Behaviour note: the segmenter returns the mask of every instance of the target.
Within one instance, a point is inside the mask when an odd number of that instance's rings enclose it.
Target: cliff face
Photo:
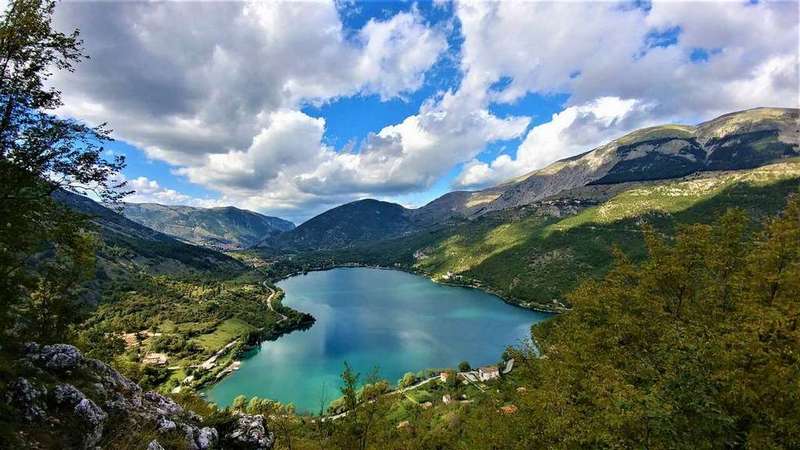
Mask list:
[[[199,450],[224,448],[243,449],[271,449],[274,443],[274,434],[267,429],[263,416],[238,414],[208,424],[194,412],[185,409],[171,399],[154,392],[145,392],[135,383],[100,361],[84,357],[75,347],[63,344],[44,346],[28,343],[22,357],[13,362],[18,376],[8,382],[2,398],[9,410],[16,412],[17,427],[15,431],[18,442],[8,448],[57,448],[61,449],[138,448],[153,450],[172,448]]]

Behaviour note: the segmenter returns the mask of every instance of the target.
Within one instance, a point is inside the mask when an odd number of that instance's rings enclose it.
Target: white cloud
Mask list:
[[[270,114],[281,109],[297,109],[303,102],[324,102],[344,95],[376,94],[385,99],[401,96],[420,88],[426,71],[447,47],[443,32],[426,26],[417,12],[399,13],[384,21],[371,20],[353,36],[347,37],[333,2],[174,3],[132,2],[104,3],[69,2],[59,5],[57,21],[60,28],[80,27],[91,60],[79,66],[74,74],[60,74],[55,81],[63,90],[66,107],[60,112],[94,122],[110,121],[118,137],[141,147],[152,157],[178,165],[202,162],[207,154],[243,150],[264,127]]]
[[[204,163],[179,169],[177,173],[187,176],[190,181],[214,188],[237,202],[258,203],[258,209],[285,210],[289,213],[298,206],[307,207],[311,204],[332,204],[373,193],[395,193],[429,187],[457,161],[467,161],[479,153],[487,142],[518,137],[526,130],[528,118],[499,119],[482,110],[473,111],[456,107],[461,100],[447,93],[441,100],[425,104],[417,115],[406,118],[402,123],[386,127],[366,140],[358,153],[337,152],[323,144],[324,120],[295,111],[282,111],[270,114],[269,125],[260,132],[246,150],[208,155]]]
[[[488,164],[475,160],[466,165],[456,180],[456,185],[463,187],[485,186],[530,172],[532,168],[542,167],[556,160],[578,154],[607,142],[627,132],[650,124],[649,112],[651,106],[634,99],[622,99],[614,97],[604,97],[582,105],[571,106],[553,116],[550,121],[531,129],[517,151],[516,158],[512,158],[508,155],[501,155]]]
[[[504,79],[509,82],[489,93],[495,102],[513,102],[530,92],[546,93],[563,92],[572,94],[565,108],[549,122],[531,129],[515,156],[501,155],[489,163],[474,160],[465,165],[455,184],[464,187],[487,185],[529,172],[561,158],[583,152],[639,127],[678,120],[693,122],[733,111],[760,106],[798,107],[800,100],[798,73],[798,18],[795,4],[787,3],[671,2],[654,2],[649,12],[609,3],[523,2],[459,3],[458,11],[465,35],[463,66],[468,69],[466,82],[485,87]],[[676,44],[663,47],[647,47],[648,35],[678,29]],[[691,56],[698,48],[710,54],[708,61],[692,61]]]
[[[157,181],[143,176],[128,180],[126,188],[135,191],[135,193],[125,198],[125,202],[142,203],[177,204],[195,204],[195,199],[189,196],[176,191],[175,190],[162,187]]]
[[[446,47],[450,24],[431,27],[415,8],[381,20],[373,19],[357,30],[346,30],[333,2],[183,3],[98,3],[70,2],[59,5],[59,27],[80,26],[92,61],[80,66],[75,74],[57,78],[68,107],[61,112],[94,122],[109,121],[117,137],[143,148],[149,157],[176,165],[175,173],[219,193],[220,202],[297,217],[341,202],[368,195],[390,196],[426,189],[459,163],[465,167],[455,183],[460,186],[486,185],[535,169],[557,159],[585,151],[636,127],[673,120],[694,121],[754,106],[798,106],[798,21],[795,4],[788,3],[654,3],[649,11],[607,2],[458,2],[454,8],[464,40],[459,53]],[[305,103],[320,104],[348,96],[373,94],[384,100],[406,97],[424,86],[427,71],[444,55],[460,58],[460,85],[427,100],[416,113],[367,136],[356,150],[336,151],[324,143],[325,120],[299,111]],[[494,103],[514,103],[530,93],[569,93],[568,103],[551,121],[528,130],[529,117],[497,117],[490,112]],[[476,159],[489,143],[524,136],[518,150],[485,163]],[[649,47],[650,34],[680,28],[675,46]],[[696,48],[710,53],[707,62],[690,60]]]

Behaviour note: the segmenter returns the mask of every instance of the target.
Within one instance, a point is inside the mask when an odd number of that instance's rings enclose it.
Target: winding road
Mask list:
[[[278,291],[274,289],[267,284],[267,279],[261,284],[271,292],[267,300],[268,306],[270,310],[274,313],[279,314],[280,318],[277,323],[280,323],[288,319],[288,317],[280,312],[275,310],[272,302],[274,298],[278,293]]]

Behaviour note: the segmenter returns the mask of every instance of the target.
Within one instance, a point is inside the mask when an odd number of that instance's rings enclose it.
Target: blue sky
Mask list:
[[[203,206],[232,205],[300,221],[341,203],[371,196],[417,207],[453,189],[478,189],[536,170],[555,160],[581,153],[639,127],[669,122],[694,123],[731,111],[760,106],[797,106],[798,51],[798,18],[791,4],[636,2],[365,2],[320,0],[315,2],[214,3],[70,2],[59,5],[56,23],[61,29],[80,27],[90,59],[71,74],[60,74],[52,80],[64,93],[65,105],[59,113],[92,123],[109,122],[117,140],[107,148],[128,158],[124,175],[137,192],[130,200]]]

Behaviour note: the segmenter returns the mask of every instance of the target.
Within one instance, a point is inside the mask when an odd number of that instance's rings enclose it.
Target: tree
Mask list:
[[[398,382],[398,387],[402,388],[410,386],[414,384],[417,380],[416,375],[412,372],[408,372],[404,374],[404,375]]]
[[[467,372],[471,370],[471,367],[468,361],[463,361],[459,363],[458,368],[459,372]]]
[[[237,395],[239,396],[235,397],[231,405],[231,408],[237,411],[245,412],[247,405],[247,400],[246,396],[242,395]]]
[[[103,144],[111,139],[105,126],[90,127],[73,120],[58,117],[51,112],[62,105],[60,91],[45,86],[54,70],[71,71],[77,63],[85,58],[77,30],[66,34],[53,29],[52,20],[55,4],[53,0],[12,0],[0,20],[0,216],[2,220],[0,231],[0,328],[7,330],[0,339],[13,341],[20,335],[46,342],[64,340],[69,324],[80,309],[75,304],[78,286],[91,275],[94,238],[88,231],[87,218],[73,212],[54,200],[52,196],[62,189],[83,193],[91,192],[103,200],[113,203],[125,195],[124,183],[114,181],[125,162],[120,156],[111,161],[103,159]]]
[[[544,358],[520,365],[514,376],[534,387],[519,399],[519,419],[528,425],[523,434],[511,428],[491,427],[498,442],[519,442],[518,447],[569,448],[601,447],[684,448],[796,448],[800,443],[800,418],[796,406],[800,395],[798,353],[800,346],[800,226],[800,200],[793,195],[782,215],[767,222],[762,233],[752,236],[752,225],[742,211],[730,210],[713,223],[682,226],[672,238],[646,229],[649,258],[638,265],[618,253],[615,266],[603,279],[585,282],[568,297],[573,310],[533,329]]]

